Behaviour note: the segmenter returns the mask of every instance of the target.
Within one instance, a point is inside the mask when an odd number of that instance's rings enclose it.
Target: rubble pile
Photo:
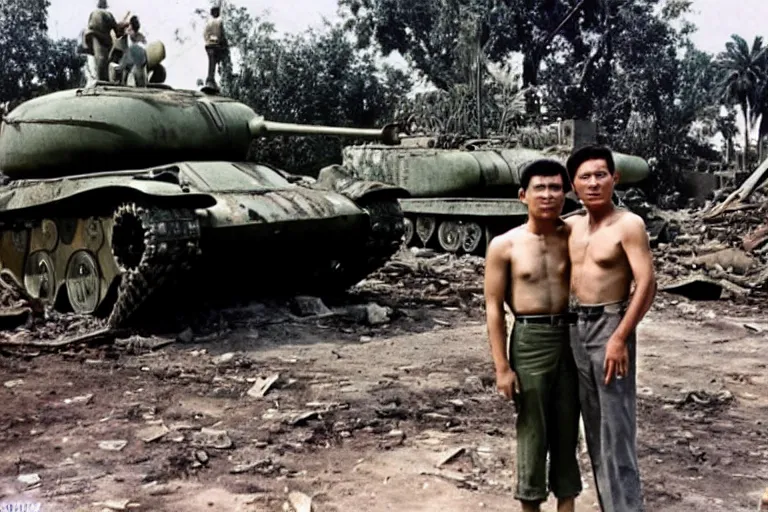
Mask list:
[[[104,328],[103,321],[94,317],[86,317],[74,314],[62,314],[49,307],[45,307],[36,299],[28,295],[21,284],[8,271],[3,271],[0,275],[0,345],[21,345],[33,343],[42,343],[66,340],[92,333]]]
[[[483,305],[483,280],[485,260],[481,257],[464,255],[459,257],[451,254],[438,254],[432,250],[413,247],[399,251],[384,267],[371,274],[368,278],[357,285],[358,290],[397,297],[401,305],[431,304],[446,307],[474,308]]]
[[[742,202],[724,209],[684,210],[673,212],[654,212],[651,216],[651,234],[657,233],[654,250],[657,271],[661,290],[677,293],[696,300],[764,296],[768,290],[768,196],[755,192],[750,198],[750,202]]]

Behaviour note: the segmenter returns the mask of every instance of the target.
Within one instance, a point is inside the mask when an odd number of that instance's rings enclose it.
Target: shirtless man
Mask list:
[[[587,210],[587,215],[570,217],[566,221],[570,227],[569,251],[572,268],[571,290],[577,304],[573,307],[578,319],[570,332],[573,353],[579,372],[579,392],[586,437],[601,509],[605,512],[636,512],[644,510],[636,450],[636,327],[651,306],[656,290],[654,271],[648,236],[642,219],[633,213],[617,209],[612,201],[614,185],[619,179],[610,149],[591,145],[575,152],[567,161],[567,169],[575,191]],[[630,291],[633,280],[636,288],[630,301]]]
[[[517,407],[517,482],[515,498],[521,501],[523,512],[539,511],[541,502],[546,501],[550,488],[558,500],[558,512],[573,512],[575,499],[582,489],[577,454],[579,411],[577,373],[570,348],[568,307],[570,266],[568,256],[568,226],[559,218],[569,183],[564,165],[551,160],[536,160],[522,171],[519,197],[528,207],[528,222],[495,238],[489,244],[486,257],[485,292],[488,335],[496,372],[497,389],[505,398],[514,400]],[[506,341],[505,302],[514,314],[514,323],[508,347]],[[549,449],[551,465],[547,472],[547,453]]]

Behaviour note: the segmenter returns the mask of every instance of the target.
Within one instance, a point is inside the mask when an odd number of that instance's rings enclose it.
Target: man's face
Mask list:
[[[527,205],[529,216],[538,219],[556,219],[560,216],[565,200],[564,184],[560,175],[554,176],[532,176],[528,185],[527,189],[520,191],[520,199]]]
[[[587,208],[601,207],[611,202],[615,184],[618,180],[618,171],[611,175],[605,160],[601,159],[595,159],[583,162],[578,168],[575,174],[573,182],[573,187],[577,195]]]

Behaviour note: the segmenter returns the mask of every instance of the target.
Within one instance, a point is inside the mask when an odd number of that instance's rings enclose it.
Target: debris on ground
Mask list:
[[[702,210],[682,210],[660,213],[674,234],[668,241],[658,243],[654,250],[655,261],[660,290],[682,295],[694,300],[764,298],[768,292],[768,196],[756,192],[748,197],[751,202],[747,203],[745,198],[740,202],[724,209],[713,208]]]
[[[485,262],[484,258],[478,256],[439,254],[432,250],[413,247],[403,251],[356,286],[359,290],[380,295],[387,294],[396,294],[401,306],[423,305],[428,304],[446,307],[456,307],[464,310],[483,305],[483,278]]]

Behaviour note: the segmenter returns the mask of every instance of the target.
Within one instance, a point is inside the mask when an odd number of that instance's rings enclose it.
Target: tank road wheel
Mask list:
[[[75,313],[82,314],[90,314],[94,312],[99,304],[100,296],[100,276],[98,263],[91,253],[85,250],[80,250],[72,255],[67,266],[65,283],[70,304]]]
[[[59,240],[58,229],[56,223],[49,219],[44,219],[41,224],[42,241],[42,246],[46,251],[51,252],[56,248]]]
[[[478,223],[473,222],[469,222],[462,225],[462,236],[461,247],[464,252],[468,254],[473,254],[477,253],[483,239],[484,230],[482,228]]]
[[[442,221],[438,229],[438,241],[442,249],[448,252],[456,253],[462,245],[463,237],[462,225],[455,221],[450,221]]]
[[[54,265],[48,252],[40,250],[33,253],[29,256],[24,273],[24,285],[28,293],[34,298],[38,298],[46,302],[50,302],[54,299],[56,290],[56,278],[54,270]]]
[[[413,220],[405,216],[404,221],[404,231],[403,242],[405,246],[411,246],[413,242],[414,238],[415,230]]]
[[[416,220],[415,230],[417,235],[421,241],[423,246],[426,247],[435,232],[436,222],[435,218],[430,216],[419,216]]]

